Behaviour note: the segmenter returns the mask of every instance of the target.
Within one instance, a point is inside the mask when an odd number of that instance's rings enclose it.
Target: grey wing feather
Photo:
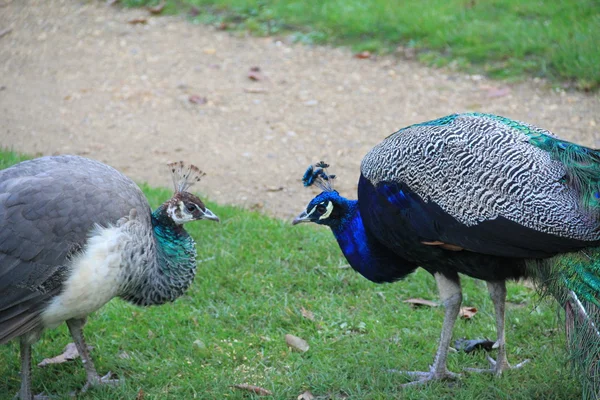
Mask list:
[[[60,292],[68,271],[70,258],[84,247],[90,230],[97,224],[104,226],[112,225],[135,208],[139,218],[150,227],[150,208],[144,195],[135,183],[113,168],[99,162],[76,156],[58,156],[41,158],[21,163],[0,172],[0,294],[0,344],[40,326],[40,314],[49,300]]]
[[[387,138],[368,153],[362,161],[361,173],[375,185],[381,182],[402,182],[427,202],[434,202],[447,213],[466,226],[473,226],[485,221],[493,220],[499,216],[537,231],[562,237],[586,241],[600,240],[600,227],[598,221],[580,207],[577,192],[562,181],[566,173],[564,166],[560,162],[553,160],[547,152],[529,143],[529,138],[525,133],[491,116],[466,114],[448,117],[449,123],[428,123],[415,125],[399,131]],[[554,136],[549,132],[525,123],[518,123],[536,132]]]

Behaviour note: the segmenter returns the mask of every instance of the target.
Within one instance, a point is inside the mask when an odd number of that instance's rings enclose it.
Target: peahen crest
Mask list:
[[[191,164],[187,165],[182,161],[178,161],[167,164],[172,174],[173,183],[175,192],[184,192],[188,190],[191,186],[200,181],[202,177],[207,175],[197,167]]]
[[[302,181],[305,187],[315,185],[324,191],[333,191],[333,182],[336,176],[334,175],[327,174],[326,169],[330,166],[323,161],[320,161],[314,165],[310,165],[307,169],[303,176]]]

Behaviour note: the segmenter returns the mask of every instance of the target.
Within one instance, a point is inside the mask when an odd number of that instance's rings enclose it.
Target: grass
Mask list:
[[[392,1],[386,0],[334,0],[312,1],[288,0],[167,0],[166,12],[188,11],[193,7],[196,21],[242,29],[261,35],[291,33],[296,40],[311,43],[332,43],[352,46],[357,51],[391,52],[399,45],[414,49],[421,61],[437,66],[447,65],[471,72],[483,72],[493,77],[515,79],[527,76],[535,76],[570,84],[582,90],[596,90],[600,84],[600,10],[597,0],[564,1],[560,0],[539,0],[527,2],[519,0],[497,0],[493,1],[463,0]],[[160,0],[122,0],[127,7],[155,4]]]
[[[509,284],[508,295],[507,330],[509,358],[515,364],[528,358],[533,360],[524,368],[507,372],[500,380],[487,375],[471,374],[454,383],[435,383],[428,386],[403,389],[399,386],[406,378],[386,372],[391,368],[425,370],[432,361],[443,317],[443,308],[413,308],[402,301],[412,297],[438,300],[434,280],[422,269],[398,284],[374,285],[348,268],[330,232],[315,226],[297,226],[242,209],[208,202],[209,207],[223,220],[221,224],[206,222],[189,224],[189,230],[197,242],[199,265],[197,277],[189,292],[174,303],[152,308],[139,308],[116,299],[91,316],[85,330],[99,372],[112,371],[125,381],[122,385],[111,388],[96,388],[79,398],[84,399],[255,399],[259,396],[231,388],[233,384],[247,383],[261,386],[273,392],[272,399],[296,399],[305,389],[322,399],[506,399],[572,399],[580,397],[580,386],[568,370],[563,331],[554,305],[539,300],[531,290],[517,284]],[[493,308],[483,282],[465,278],[464,282],[464,304],[479,309],[473,320],[458,320],[453,338],[495,338]],[[32,370],[34,391],[57,394],[65,398],[84,383],[86,374],[79,360]],[[10,399],[20,386],[18,344],[14,341],[0,349],[0,398]],[[57,329],[46,331],[33,349],[34,365],[46,357],[57,355],[71,340],[64,324]],[[453,353],[449,354],[449,369],[459,371],[464,367],[486,367],[485,353]],[[302,354],[290,350],[283,339],[287,333],[302,337],[310,344],[310,350]],[[156,206],[171,195],[170,191],[143,185],[143,189],[152,205]],[[22,158],[11,153],[0,153],[0,164],[4,167]],[[314,313],[314,322],[302,316],[302,308]]]

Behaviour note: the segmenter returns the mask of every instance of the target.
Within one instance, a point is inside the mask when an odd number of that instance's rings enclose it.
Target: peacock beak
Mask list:
[[[305,212],[307,211],[304,211],[301,213],[292,221],[292,225],[295,225],[304,222],[311,222],[309,215]]]
[[[203,213],[200,217],[200,219],[209,220],[219,222],[220,220],[214,213],[207,208],[206,208]]]

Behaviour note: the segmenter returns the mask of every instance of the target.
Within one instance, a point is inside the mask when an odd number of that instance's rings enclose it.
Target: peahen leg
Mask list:
[[[489,369],[475,369],[469,368],[466,370],[473,372],[490,372],[500,376],[503,371],[513,368],[519,368],[528,362],[530,360],[526,360],[513,367],[509,365],[506,354],[505,329],[505,312],[506,290],[505,281],[488,281],[487,284],[489,293],[494,305],[496,321],[497,340],[493,347],[498,349],[498,355],[497,360],[493,360],[490,356],[488,359],[493,367]]]
[[[85,319],[72,319],[67,321],[67,325],[79,353],[87,375],[87,382],[82,389],[82,393],[86,391],[92,386],[104,384],[109,384],[114,385],[119,383],[120,380],[110,379],[112,374],[110,371],[106,376],[100,377],[96,370],[88,350],[88,348],[83,336],[83,327],[85,323]]]
[[[435,277],[438,287],[440,298],[445,308],[445,314],[438,349],[435,357],[434,362],[429,371],[394,371],[417,378],[416,380],[403,385],[404,386],[419,384],[433,380],[448,379],[454,379],[460,376],[447,370],[446,364],[448,351],[454,325],[457,318],[462,300],[462,294],[460,285],[458,275],[450,278],[438,273]]]

